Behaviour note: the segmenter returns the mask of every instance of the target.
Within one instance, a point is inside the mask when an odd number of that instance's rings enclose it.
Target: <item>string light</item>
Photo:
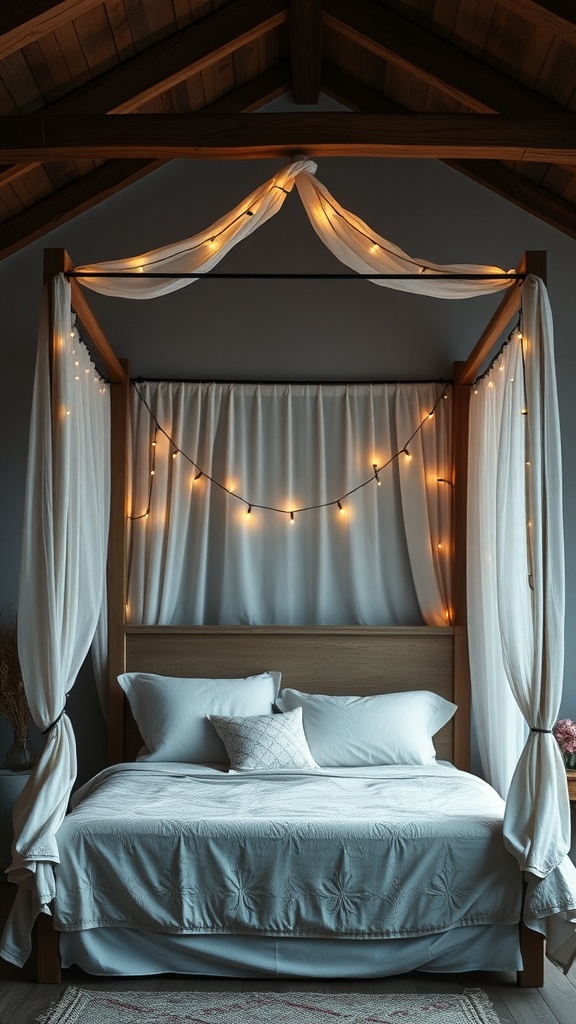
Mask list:
[[[420,431],[428,420],[432,418],[439,402],[448,398],[447,385],[431,410],[418,425],[403,447],[389,457],[383,465],[379,466],[377,462],[372,463],[373,475],[358,484],[336,499],[290,510],[283,508],[249,501],[240,494],[235,493],[235,484],[225,485],[201,469],[193,459],[180,449],[156,419],[152,410],[138,388],[134,385],[136,393],[148,411],[155,425],[154,439],[151,443],[152,449],[152,460],[150,470],[150,490],[147,511],[139,516],[127,516],[131,520],[143,518],[150,512],[152,495],[152,479],[155,474],[154,462],[158,431],[162,432],[173,448],[171,455],[173,459],[179,454],[189,462],[196,471],[193,477],[193,483],[204,477],[212,484],[247,506],[246,514],[250,515],[255,508],[289,515],[290,524],[295,523],[295,512],[311,511],[336,505],[341,514],[345,514],[346,510],[342,503],[344,499],[374,482],[381,487],[380,473],[402,454],[408,459],[413,458],[408,445]],[[438,483],[446,483],[452,486],[451,481],[436,477]]]

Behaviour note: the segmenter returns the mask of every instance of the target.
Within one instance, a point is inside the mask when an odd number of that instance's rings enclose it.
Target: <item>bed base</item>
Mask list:
[[[53,926],[53,918],[46,915],[40,915],[36,922],[35,937],[36,967],[36,979],[39,984],[59,984],[61,980],[61,962],[59,948],[59,934]],[[524,968],[517,972],[517,986],[524,988],[541,988],[544,983],[544,936],[529,929],[522,922],[520,926],[520,946]]]

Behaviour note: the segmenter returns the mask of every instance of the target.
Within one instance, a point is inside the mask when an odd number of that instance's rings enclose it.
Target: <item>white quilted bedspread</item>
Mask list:
[[[57,836],[61,862],[57,869],[56,928],[66,931],[115,926],[174,933],[227,933],[368,938],[421,936],[461,925],[516,922],[521,910],[521,877],[514,858],[504,850],[502,839],[503,802],[485,782],[450,767],[418,768],[399,767],[235,774],[175,764],[137,763],[108,769],[80,791]],[[557,909],[557,895],[551,882],[550,908]],[[539,886],[540,917],[547,900]]]

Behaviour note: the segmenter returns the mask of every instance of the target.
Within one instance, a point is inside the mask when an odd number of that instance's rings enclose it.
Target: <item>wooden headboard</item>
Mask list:
[[[439,757],[452,761],[465,770],[468,766],[466,749],[455,743],[455,734],[469,737],[468,695],[458,693],[454,685],[454,629],[449,627],[383,627],[341,626],[270,627],[231,626],[193,627],[125,626],[124,633],[126,671],[142,671],[181,677],[239,677],[273,669],[281,671],[283,685],[308,692],[361,695],[421,689],[431,690],[460,705],[457,717],[436,735],[435,744]],[[142,742],[128,708],[125,714],[123,751],[117,760],[134,757]]]

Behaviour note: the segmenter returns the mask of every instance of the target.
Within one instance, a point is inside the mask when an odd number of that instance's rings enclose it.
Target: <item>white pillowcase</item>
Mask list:
[[[224,742],[230,761],[231,770],[260,770],[317,768],[308,746],[302,724],[302,708],[297,708],[287,713],[262,716],[236,717],[208,716],[210,721]]]
[[[417,691],[367,696],[334,696],[304,693],[290,688],[282,690],[275,704],[283,712],[302,707],[304,729],[312,755],[319,766],[356,767],[387,764],[426,765],[435,764],[436,753],[431,737],[449,721],[457,709],[456,705],[429,691]]]
[[[280,672],[266,672],[244,678],[217,679],[207,678],[183,678],[136,672],[122,674],[117,679],[125,693],[148,752],[141,760],[152,761],[170,761],[203,764],[225,764],[228,760],[225,748],[206,716],[211,713],[223,715],[247,715],[270,714],[280,686],[281,676]]]

